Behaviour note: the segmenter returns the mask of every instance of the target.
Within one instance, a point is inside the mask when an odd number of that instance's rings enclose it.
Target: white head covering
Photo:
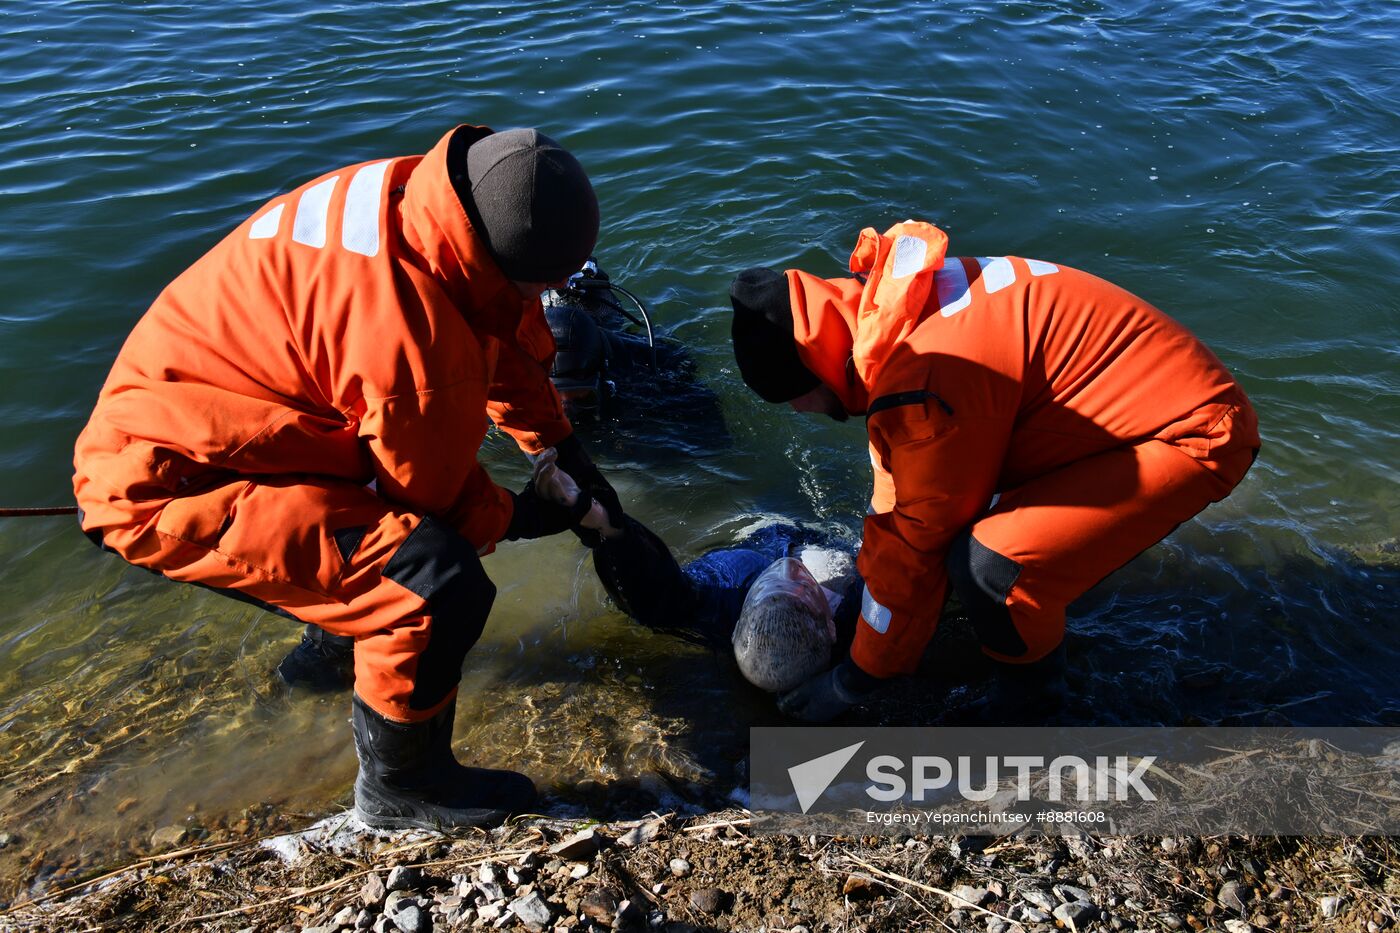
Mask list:
[[[773,563],[756,578],[746,597],[732,639],[736,660],[745,678],[758,687],[771,692],[783,692],[793,688],[829,665],[836,634],[831,609],[825,591],[802,562],[792,558],[781,558]]]

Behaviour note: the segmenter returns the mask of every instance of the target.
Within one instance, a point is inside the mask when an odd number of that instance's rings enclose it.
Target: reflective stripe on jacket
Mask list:
[[[108,544],[120,550],[123,536],[150,522],[170,500],[219,485],[238,475],[310,474],[376,483],[379,494],[403,507],[443,518],[480,549],[499,540],[511,515],[511,500],[476,460],[490,417],[526,450],[535,453],[571,432],[548,375],[554,344],[538,301],[524,302],[475,234],[447,176],[447,150],[455,132],[480,139],[489,129],[463,126],[445,135],[427,155],[379,160],[339,169],[268,202],[168,286],[136,325],[113,367],[89,423],[77,441],[75,491],[88,530],[105,531]]]
[[[868,585],[863,616],[851,654],[871,675],[884,676],[913,671],[936,624],[948,589],[944,564],[950,541],[986,509],[994,494],[1108,449],[1154,438],[1170,442],[1211,470],[1211,433],[1227,412],[1248,403],[1224,365],[1186,329],[1138,297],[1099,278],[1064,266],[1016,257],[946,258],[947,236],[932,225],[909,221],[880,234],[864,229],[850,261],[857,278],[823,279],[792,269],[788,273],[800,358],[855,413],[865,412],[877,491],[865,524],[859,568]]]

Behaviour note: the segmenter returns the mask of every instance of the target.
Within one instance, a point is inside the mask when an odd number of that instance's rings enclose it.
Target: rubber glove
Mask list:
[[[787,715],[806,722],[827,722],[866,699],[877,690],[883,681],[864,672],[848,657],[834,667],[819,673],[779,698],[777,707]]]
[[[575,528],[588,513],[593,504],[590,498],[580,495],[572,506],[566,505],[541,497],[532,479],[519,494],[512,493],[514,509],[504,536],[504,540],[533,539],[552,535]]]
[[[571,508],[578,508],[577,503],[582,495],[591,505],[575,525],[573,530],[587,529],[606,539],[622,536],[622,529],[614,527],[608,522],[608,515],[602,504],[584,494],[572,477],[557,466],[557,449],[549,448],[535,459],[532,481],[537,492],[545,499]],[[593,543],[585,542],[594,547]]]
[[[608,524],[615,528],[622,528],[624,513],[616,492],[593,463],[576,434],[571,434],[556,445],[558,466],[578,483],[582,490],[602,505],[607,514]],[[599,535],[587,529],[574,529],[581,541],[589,547],[596,547]]]

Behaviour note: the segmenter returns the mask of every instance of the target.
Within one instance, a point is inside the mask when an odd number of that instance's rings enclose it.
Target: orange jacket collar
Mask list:
[[[452,138],[459,130],[479,138],[492,132],[486,127],[462,125],[445,134],[412,170],[405,187],[401,211],[402,230],[407,245],[425,261],[427,271],[442,283],[445,291],[474,327],[499,337],[515,333],[525,301],[507,279],[473,227],[456,194],[447,170],[447,154]]]
[[[906,221],[879,235],[873,228],[863,228],[850,260],[850,270],[865,279],[822,279],[794,269],[787,272],[799,358],[822,382],[833,390],[852,414],[866,411],[870,392],[891,352],[910,334],[919,321],[933,285],[934,275],[943,263],[949,241],[943,231],[927,223]]]

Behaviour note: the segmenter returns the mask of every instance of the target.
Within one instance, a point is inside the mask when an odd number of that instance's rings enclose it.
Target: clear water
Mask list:
[[[1394,722],[1400,714],[1396,536],[1400,518],[1400,299],[1398,9],[1383,0],[1227,2],[789,3],[293,3],[271,0],[209,5],[51,0],[0,6],[0,505],[61,504],[68,496],[72,442],[128,329],[164,284],[267,198],[329,168],[383,155],[422,151],[454,122],[539,126],[568,143],[592,173],[605,217],[599,257],[614,277],[649,300],[662,331],[689,344],[726,417],[733,446],[692,456],[647,456],[647,445],[599,445],[627,502],[687,557],[730,540],[754,512],[779,514],[856,534],[870,486],[860,426],[818,423],[760,404],[741,387],[727,354],[726,284],[737,270],[757,263],[838,273],[859,229],[919,216],[944,226],[958,255],[1030,255],[1086,268],[1146,296],[1194,328],[1239,375],[1261,412],[1266,450],[1242,488],[1083,599],[1071,627],[1075,719],[1104,722]],[[0,897],[144,850],[152,829],[179,821],[211,828],[263,803],[311,814],[344,804],[354,768],[344,698],[286,696],[268,672],[299,634],[290,623],[201,591],[169,585],[94,551],[66,519],[0,520],[0,830],[20,837],[0,851]],[[635,630],[607,606],[579,547],[562,539],[505,547],[487,564],[501,591],[487,636],[468,659],[457,739],[475,761],[520,768],[570,800],[618,780],[694,800],[731,788],[750,724],[776,722],[770,703],[742,685],[726,659]],[[957,721],[985,675],[955,622],[939,636],[920,682],[871,713],[888,721]],[[655,451],[684,443],[673,422],[630,426]],[[518,457],[495,441],[487,462],[509,485],[523,479]]]

